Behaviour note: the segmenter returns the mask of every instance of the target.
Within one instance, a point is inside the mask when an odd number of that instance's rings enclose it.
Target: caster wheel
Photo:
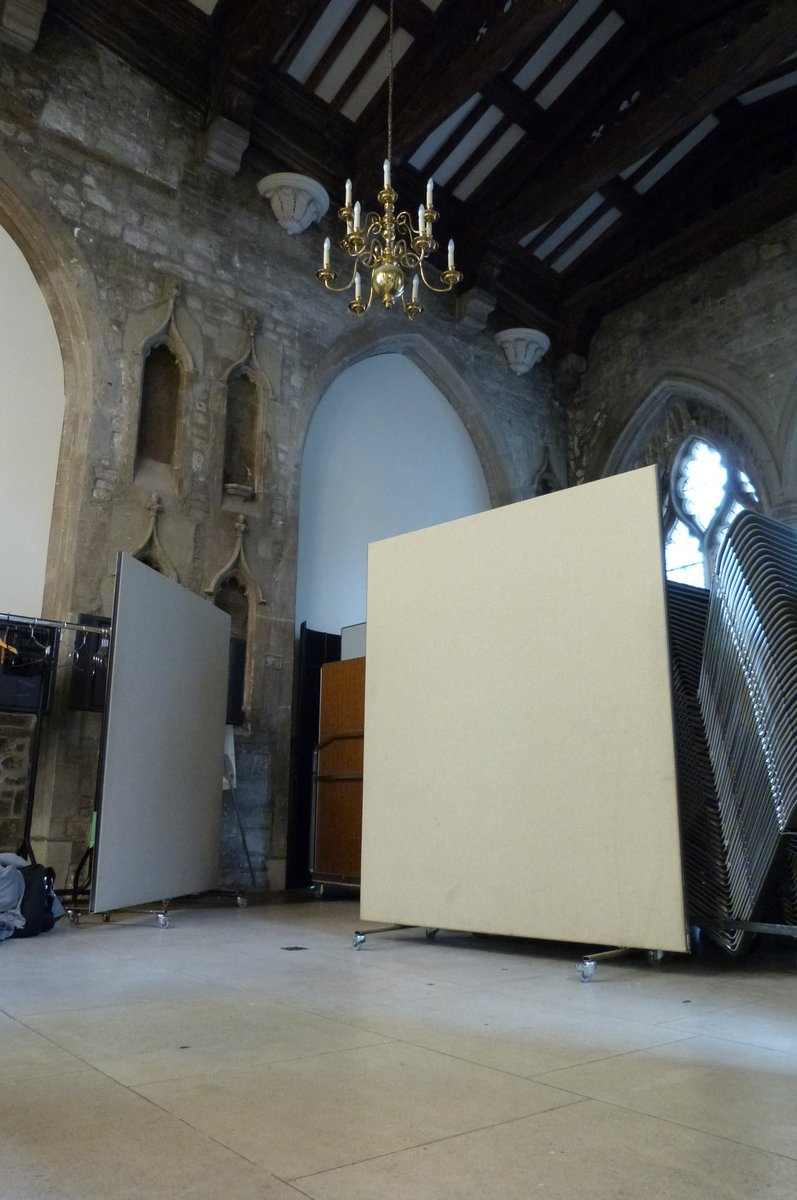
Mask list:
[[[236,897],[236,901],[239,908],[246,908],[248,903],[246,896],[240,895]]]
[[[353,946],[355,950],[360,950],[366,940],[366,936],[362,934],[355,934],[353,941]]]
[[[165,913],[158,913],[158,923],[160,927],[165,928],[169,928],[169,919]]]
[[[587,982],[593,978],[595,973],[596,965],[594,961],[584,961],[577,965],[577,972],[580,978],[583,982]]]
[[[646,953],[646,958],[648,963],[653,966],[660,965],[665,960],[666,952],[659,950],[648,950]]]
[[[80,921],[79,913],[70,910],[68,913],[68,917],[71,924],[78,925]]]
[[[325,892],[325,888],[324,884],[318,884],[316,887],[316,896],[319,898],[323,898]]]
[[[102,919],[101,917],[103,923],[109,923],[110,919],[110,913],[106,912],[105,912],[103,913],[102,914]]]
[[[690,953],[693,959],[698,962],[702,962],[706,957],[706,942],[703,936],[701,927],[697,926],[690,926],[689,933]]]
[[[428,940],[434,940],[436,936],[439,931],[438,928],[426,928],[425,935]]]

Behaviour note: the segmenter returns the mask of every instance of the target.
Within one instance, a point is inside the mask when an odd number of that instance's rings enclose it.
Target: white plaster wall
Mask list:
[[[467,430],[442,394],[414,364],[399,354],[386,354],[363,360],[342,372],[329,388],[313,416],[304,450],[301,480],[296,622],[308,621],[308,627],[333,633],[366,619],[367,543],[445,522],[491,508],[484,474]]]
[[[0,513],[2,517],[3,548],[0,557],[0,611],[41,616],[46,563],[64,408],[63,363],[54,325],[43,295],[23,255],[5,230],[0,227]]]

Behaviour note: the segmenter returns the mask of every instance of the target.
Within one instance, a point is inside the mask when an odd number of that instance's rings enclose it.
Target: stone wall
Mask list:
[[[35,725],[35,716],[16,713],[0,713],[0,846],[8,850],[15,850],[21,843],[23,836],[29,773],[31,743]]]
[[[734,447],[742,464],[762,491],[765,509],[791,522],[797,515],[797,221],[792,218],[658,287],[603,321],[590,346],[588,366],[576,393],[570,428],[570,468],[573,481],[581,482],[640,464],[683,439],[692,428]]]
[[[356,360],[385,350],[406,353],[443,390],[473,437],[495,505],[530,496],[547,453],[563,482],[566,461],[563,428],[546,365],[522,380],[511,376],[490,332],[475,332],[456,321],[451,306],[431,303],[417,327],[397,314],[375,311],[358,323],[341,301],[324,294],[314,276],[324,234],[335,236],[335,217],[300,237],[288,237],[256,192],[256,176],[248,165],[232,180],[205,164],[200,116],[109,53],[48,16],[33,54],[0,46],[0,220],[22,247],[49,303],[64,354],[67,406],[51,541],[45,613],[60,618],[110,611],[116,553],[156,546],[159,566],[202,594],[237,551],[240,515],[246,518],[241,544],[251,571],[247,723],[237,739],[239,798],[260,884],[279,887],[285,854],[299,483],[303,443],[314,407],[335,375]],[[55,862],[62,877],[85,848],[96,771],[97,717],[68,712],[63,684],[44,748],[34,825],[42,858]],[[183,380],[174,471],[135,465],[143,358],[149,346],[165,338],[182,366]],[[222,487],[226,378],[244,360],[254,365],[263,411],[262,486],[252,501],[225,497]],[[226,884],[245,884],[248,878],[234,822],[227,813],[222,857]]]

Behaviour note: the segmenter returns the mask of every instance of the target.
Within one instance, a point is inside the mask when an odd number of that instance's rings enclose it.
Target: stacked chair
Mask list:
[[[797,924],[797,533],[752,511],[737,516],[723,543],[711,592],[667,583],[678,773],[689,920],[733,955],[745,950],[751,932],[732,927],[734,923],[761,921],[779,903],[778,917],[788,924]]]

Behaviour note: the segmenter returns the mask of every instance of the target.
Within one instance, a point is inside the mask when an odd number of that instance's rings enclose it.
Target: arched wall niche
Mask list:
[[[523,497],[508,468],[511,458],[509,446],[503,444],[484,416],[484,402],[446,356],[419,331],[405,330],[375,336],[366,330],[358,330],[338,341],[310,378],[308,385],[311,402],[305,415],[305,424],[300,433],[300,443],[303,451],[312,418],[318,405],[334,380],[347,368],[368,358],[389,354],[402,355],[415,365],[442,394],[460,418],[473,444],[485,477],[492,508],[519,500]]]
[[[166,339],[149,347],[144,356],[136,457],[136,468],[148,461],[174,469],[177,448],[179,413],[182,388],[182,372],[179,361]]]
[[[108,344],[108,329],[92,273],[76,240],[66,232],[61,220],[51,215],[46,199],[30,183],[6,152],[0,149],[0,223],[21,250],[41,290],[52,317],[63,360],[65,410],[47,559],[43,612],[61,617],[71,614],[81,604],[76,598],[76,573],[80,570],[79,541],[83,499],[88,491],[92,456],[92,418],[95,413],[98,365],[94,348]]]
[[[226,371],[221,381],[222,407],[224,413],[221,487],[224,500],[235,505],[262,498],[268,473],[267,454],[267,437],[269,406],[273,398],[273,389],[257,355],[255,341],[257,330],[257,319],[250,313],[246,320],[246,345],[241,355]]]
[[[703,379],[674,374],[661,379],[651,387],[642,403],[616,439],[599,474],[606,477],[652,463],[669,463],[674,450],[690,435],[706,438],[721,450],[730,451],[760,490],[764,511],[769,511],[782,500],[782,485],[773,450],[749,402]]]
[[[201,376],[204,357],[202,335],[197,323],[180,302],[175,284],[171,281],[172,291],[169,298],[131,315],[126,326],[123,342],[126,365],[126,389],[129,398],[128,411],[134,413],[126,455],[134,483],[150,491],[154,489],[167,494],[178,492],[187,468],[186,426],[190,392],[196,379]],[[158,408],[161,404],[168,408],[168,412]],[[165,446],[171,436],[171,447]]]

